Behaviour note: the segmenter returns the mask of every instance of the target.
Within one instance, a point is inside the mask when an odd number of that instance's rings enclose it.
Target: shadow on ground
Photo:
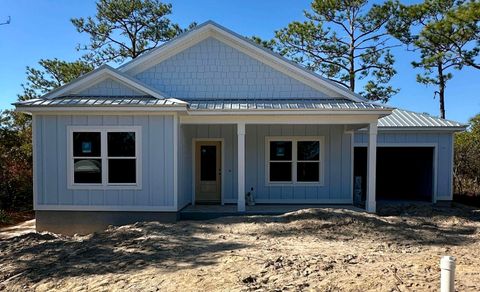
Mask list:
[[[46,233],[42,234],[32,233],[23,235],[0,242],[0,267],[0,282],[19,274],[23,277],[28,277],[33,283],[48,277],[62,278],[66,277],[126,272],[151,266],[162,267],[175,270],[198,265],[203,266],[215,264],[218,253],[243,248],[242,244],[223,242],[216,242],[195,234],[210,234],[216,232],[209,227],[193,224],[184,228],[178,225],[172,224],[167,225],[154,222],[146,222],[113,229],[84,238],[59,237]],[[9,265],[13,268],[7,272],[1,271]]]
[[[0,282],[17,275],[34,283],[46,278],[62,278],[74,276],[84,276],[111,273],[124,273],[149,267],[160,267],[167,272],[191,267],[213,265],[217,263],[222,254],[256,245],[255,240],[249,241],[241,239],[251,236],[269,238],[292,236],[296,237],[311,236],[319,240],[346,241],[362,239],[381,244],[424,246],[437,245],[448,246],[469,244],[476,240],[472,235],[477,232],[478,222],[480,218],[479,210],[464,207],[450,208],[438,208],[431,206],[421,206],[380,210],[380,216],[356,211],[340,209],[307,209],[278,216],[249,216],[220,218],[206,221],[185,221],[177,224],[141,223],[111,229],[105,232],[85,237],[66,237],[43,234],[31,233],[0,241]],[[223,236],[235,228],[235,235],[223,240]]]

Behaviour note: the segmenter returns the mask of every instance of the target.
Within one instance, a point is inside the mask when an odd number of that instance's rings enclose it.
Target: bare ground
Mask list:
[[[342,209],[308,209],[277,216],[231,217],[205,221],[183,221],[176,224],[142,223],[112,228],[105,232],[88,236],[64,237],[51,234],[28,233],[0,241],[0,289],[30,291],[64,290],[73,291],[123,290],[172,291],[309,291],[436,291],[439,285],[439,261],[442,255],[452,255],[457,258],[456,287],[459,291],[480,291],[480,210],[465,207],[439,208],[429,206],[411,207],[383,209],[381,213],[390,215],[374,215]]]

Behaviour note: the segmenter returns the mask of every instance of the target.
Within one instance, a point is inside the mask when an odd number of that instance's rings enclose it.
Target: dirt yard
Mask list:
[[[278,216],[233,217],[204,221],[183,221],[176,224],[142,223],[111,229],[103,233],[81,237],[64,237],[47,234],[29,233],[0,241],[0,290],[43,291],[57,290],[76,291],[122,290],[137,291],[281,291],[439,291],[439,260],[443,254],[457,257],[456,288],[460,291],[480,291],[480,210],[464,207],[446,208],[424,207],[384,208],[381,216],[340,209],[308,209]]]

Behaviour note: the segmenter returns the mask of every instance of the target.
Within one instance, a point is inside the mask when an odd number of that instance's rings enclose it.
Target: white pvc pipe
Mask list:
[[[440,291],[443,292],[455,292],[454,286],[455,276],[455,261],[456,261],[455,257],[449,256],[443,256],[441,259],[440,263],[441,273],[441,286]]]

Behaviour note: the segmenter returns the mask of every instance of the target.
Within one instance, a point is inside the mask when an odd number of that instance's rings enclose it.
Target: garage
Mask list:
[[[376,200],[387,200],[432,201],[434,190],[434,147],[383,147],[379,146],[377,149],[377,166],[376,189]],[[365,200],[366,188],[367,160],[367,147],[355,147],[354,152],[354,178],[361,177],[362,201]]]

